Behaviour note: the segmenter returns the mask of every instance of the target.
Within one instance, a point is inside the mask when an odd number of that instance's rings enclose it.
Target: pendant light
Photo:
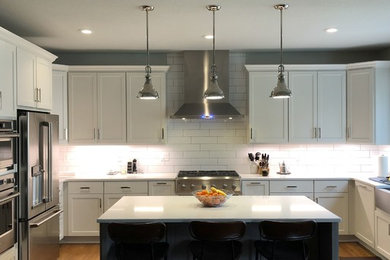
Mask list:
[[[278,74],[277,85],[273,90],[270,97],[275,98],[283,99],[284,98],[290,98],[291,96],[291,92],[287,87],[285,81],[284,71],[283,60],[283,31],[282,22],[283,10],[287,9],[289,5],[285,4],[276,4],[278,5],[274,5],[274,8],[280,11],[280,64],[278,67]]]
[[[208,10],[213,12],[213,45],[212,62],[210,80],[209,85],[207,89],[204,93],[204,99],[211,100],[223,99],[224,98],[224,94],[221,88],[219,87],[218,82],[218,77],[216,73],[215,54],[215,11],[216,11],[220,10],[221,6],[217,5],[207,5],[206,7]]]
[[[147,55],[145,71],[146,75],[145,76],[145,82],[142,88],[138,93],[137,98],[141,99],[150,100],[158,99],[159,97],[158,93],[154,88],[152,84],[151,75],[151,68],[149,62],[149,35],[148,16],[149,12],[154,10],[154,6],[143,5],[145,6],[141,6],[141,9],[146,12],[146,43]]]

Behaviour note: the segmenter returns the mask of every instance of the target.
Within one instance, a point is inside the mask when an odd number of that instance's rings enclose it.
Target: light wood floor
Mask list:
[[[60,256],[59,260],[99,260],[99,244],[64,244],[60,246]],[[339,244],[339,257],[369,257],[374,255],[362,246],[357,243],[353,242],[344,242]]]

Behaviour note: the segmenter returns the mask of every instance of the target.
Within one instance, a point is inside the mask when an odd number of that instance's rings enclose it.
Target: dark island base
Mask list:
[[[311,253],[310,259],[317,260],[338,260],[338,223],[318,223],[318,229],[317,236],[310,241]],[[188,249],[188,245],[191,240],[188,227],[188,223],[166,223],[167,227],[167,241],[170,246],[168,255],[168,259],[173,260],[192,260],[192,256]],[[255,254],[254,241],[259,239],[258,223],[247,223],[247,227],[245,236],[241,241],[243,244],[243,251],[240,259],[255,259]],[[100,223],[100,259],[105,260],[109,260],[116,259],[111,255],[110,248],[113,243],[107,233],[107,223]]]

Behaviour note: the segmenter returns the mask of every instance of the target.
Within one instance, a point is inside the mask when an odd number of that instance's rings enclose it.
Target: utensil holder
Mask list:
[[[259,167],[258,170],[258,174],[262,175],[263,176],[268,176],[269,174],[269,168],[267,167]]]
[[[259,166],[258,165],[256,162],[250,162],[249,169],[251,174],[255,174],[258,173]]]

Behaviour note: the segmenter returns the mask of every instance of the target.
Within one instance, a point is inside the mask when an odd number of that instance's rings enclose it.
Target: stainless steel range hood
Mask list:
[[[203,100],[203,94],[209,85],[210,68],[212,61],[212,51],[184,51],[184,103],[175,114],[171,116],[171,118],[190,119],[218,119],[216,118],[230,119],[239,117],[243,117],[229,102],[229,51],[216,51],[215,59],[217,68],[218,82],[220,87],[224,92],[225,98],[221,100]]]

